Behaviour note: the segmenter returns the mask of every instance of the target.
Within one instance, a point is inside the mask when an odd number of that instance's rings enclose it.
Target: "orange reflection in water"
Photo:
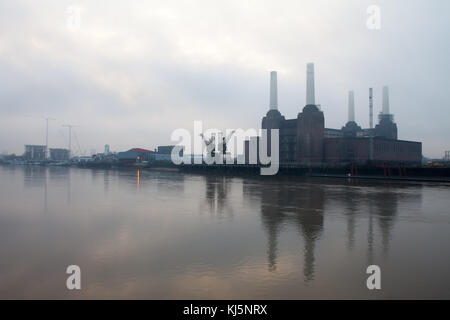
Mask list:
[[[139,191],[140,181],[140,170],[137,170],[137,188]]]

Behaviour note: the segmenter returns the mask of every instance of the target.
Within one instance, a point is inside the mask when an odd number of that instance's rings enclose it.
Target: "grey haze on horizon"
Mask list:
[[[402,0],[290,1],[233,0],[185,1],[28,1],[0,1],[0,150],[22,154],[24,144],[45,144],[45,117],[54,117],[49,129],[49,147],[67,147],[68,133],[63,124],[76,124],[73,149],[89,153],[93,148],[100,152],[105,144],[110,144],[112,150],[120,151],[135,147],[151,148],[170,143],[170,135],[175,128],[193,129],[193,120],[202,120],[205,128],[259,128],[263,117],[269,108],[269,79],[271,70],[278,70],[279,110],[288,118],[296,117],[305,104],[305,74],[307,62],[315,62],[316,100],[324,110],[326,127],[341,128],[347,120],[347,98],[349,89],[355,91],[356,120],[362,127],[369,127],[368,88],[374,87],[374,115],[381,111],[381,91],[383,85],[389,85],[391,110],[398,125],[400,139],[422,141],[424,156],[442,157],[445,150],[450,150],[450,113],[449,74],[450,68],[449,1]],[[381,30],[370,30],[366,27],[367,7],[374,4],[381,7]],[[81,22],[79,30],[66,28],[67,8],[72,5],[81,8]]]

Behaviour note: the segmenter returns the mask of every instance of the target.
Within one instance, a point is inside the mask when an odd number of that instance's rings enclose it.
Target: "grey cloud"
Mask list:
[[[99,149],[107,142],[116,150],[132,146],[155,147],[159,144],[168,143],[173,129],[183,127],[190,129],[194,120],[204,120],[208,125],[221,127],[259,127],[261,118],[268,109],[268,82],[270,70],[279,70],[279,110],[288,117],[295,117],[304,104],[305,64],[312,61],[316,64],[317,99],[325,112],[326,126],[341,127],[346,119],[346,96],[349,89],[355,90],[357,121],[364,126],[368,125],[367,91],[370,86],[375,88],[375,110],[380,111],[381,85],[388,84],[391,88],[391,106],[399,127],[399,138],[424,141],[424,155],[439,157],[448,146],[447,141],[450,131],[448,124],[450,99],[447,93],[450,47],[447,34],[450,3],[422,1],[376,1],[382,11],[382,28],[378,32],[366,29],[366,9],[373,2],[353,0],[336,2],[322,1],[166,1],[136,1],[129,4],[121,1],[25,1],[1,2],[0,8],[0,150],[21,153],[25,143],[37,143],[43,139],[43,117],[54,116],[58,119],[53,125],[51,141],[64,144],[60,125],[66,121],[85,125],[77,131],[84,150]],[[72,31],[65,27],[66,7],[73,4],[82,7],[81,29]]]

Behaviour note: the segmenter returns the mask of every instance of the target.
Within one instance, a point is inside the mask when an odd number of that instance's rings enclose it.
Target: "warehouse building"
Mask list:
[[[133,148],[129,150],[124,152],[120,152],[117,154],[117,158],[119,162],[126,163],[136,163],[147,162],[153,160],[154,160],[154,156],[155,152],[154,151],[141,148]]]
[[[157,151],[155,154],[155,161],[171,161],[171,155],[173,150],[179,151],[178,152],[179,156],[183,158],[184,148],[181,146],[170,145],[168,146],[159,146],[157,147]]]

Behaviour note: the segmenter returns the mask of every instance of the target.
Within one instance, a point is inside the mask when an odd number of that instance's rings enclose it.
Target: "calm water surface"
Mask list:
[[[160,299],[232,298],[236,299],[371,298],[450,298],[450,186],[443,184],[409,183],[292,178],[229,177],[187,174],[167,170],[123,171],[30,166],[0,166],[0,298],[137,298]],[[367,290],[365,269],[372,264],[380,265],[382,272],[382,289],[376,292]],[[66,290],[66,267],[72,264],[80,265],[82,273],[82,291]]]

